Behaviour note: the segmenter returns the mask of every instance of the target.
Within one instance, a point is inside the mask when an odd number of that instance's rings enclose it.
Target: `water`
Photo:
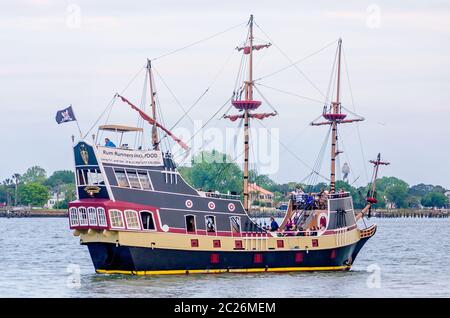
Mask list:
[[[79,245],[78,238],[73,237],[68,228],[67,220],[62,218],[8,219],[0,219],[0,245],[2,250],[0,260],[0,296],[5,297],[450,297],[450,237],[448,233],[450,226],[450,219],[375,219],[379,226],[376,236],[369,241],[363,249],[350,272],[276,273],[246,274],[222,274],[178,276],[138,276],[100,275],[95,273],[86,247]],[[73,269],[80,269],[80,284],[73,283]],[[376,268],[381,269],[378,276]],[[367,272],[368,268],[376,271]],[[379,277],[379,289],[377,283]]]

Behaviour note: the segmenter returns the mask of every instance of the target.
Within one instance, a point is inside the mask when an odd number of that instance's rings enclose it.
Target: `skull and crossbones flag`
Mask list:
[[[59,124],[72,121],[76,121],[76,118],[73,111],[72,106],[70,106],[66,108],[57,112],[55,118],[57,123]]]

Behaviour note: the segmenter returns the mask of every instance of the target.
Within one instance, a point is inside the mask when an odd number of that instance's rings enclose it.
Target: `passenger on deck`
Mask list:
[[[288,219],[290,220],[287,222],[285,227],[286,231],[292,231],[293,227],[294,227],[294,223],[293,223],[292,219]]]
[[[270,231],[277,231],[279,229],[279,225],[278,224],[275,220],[274,217],[270,217],[270,222],[271,220],[270,227]]]
[[[108,138],[105,138],[105,147],[114,147],[115,149],[116,145]]]

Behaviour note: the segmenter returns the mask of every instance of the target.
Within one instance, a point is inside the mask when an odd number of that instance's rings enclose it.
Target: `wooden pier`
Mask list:
[[[35,217],[68,217],[68,213],[67,210],[42,209],[20,208],[6,207],[2,207],[0,210],[0,217],[8,218],[12,218]]]
[[[449,218],[449,210],[444,209],[438,210],[416,209],[392,209],[390,210],[376,210],[372,211],[372,216],[379,218]]]

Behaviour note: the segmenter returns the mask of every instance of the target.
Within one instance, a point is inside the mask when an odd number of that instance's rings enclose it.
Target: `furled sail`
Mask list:
[[[177,137],[170,131],[148,115],[133,104],[127,99],[121,95],[117,94],[118,98],[119,96],[123,102],[127,104],[133,109],[139,113],[141,117],[145,120],[150,124],[156,126],[162,130],[168,135],[184,149],[189,151],[189,148],[182,140]]]
[[[273,113],[252,113],[248,115],[250,117],[248,118],[253,118],[262,120],[265,118],[273,116],[275,116],[278,114],[275,112],[271,112]],[[237,119],[244,118],[244,115],[226,115],[222,118],[229,119],[234,122],[235,120],[236,122]]]

